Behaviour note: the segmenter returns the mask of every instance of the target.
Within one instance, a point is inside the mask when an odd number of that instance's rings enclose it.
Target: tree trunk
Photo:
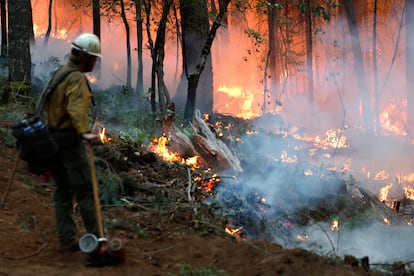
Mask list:
[[[226,3],[229,1],[224,0],[220,0],[218,1],[219,5],[219,9],[220,11],[222,7],[225,6],[226,8],[226,10],[229,3]],[[227,13],[225,13],[222,18],[221,21],[222,24],[226,26],[228,26],[229,22],[228,24],[228,18]]]
[[[196,67],[194,73],[188,74],[188,88],[187,101],[184,112],[184,118],[186,122],[191,122],[192,120],[195,109],[195,104],[196,92],[201,73],[202,73],[210,55],[211,47],[217,30],[221,24],[222,16],[226,13],[228,4],[230,3],[230,0],[226,0],[225,5],[220,6],[220,11],[215,20],[212,26],[204,46],[202,49],[200,59],[199,57],[199,62]]]
[[[373,66],[374,86],[373,84],[374,90],[374,108],[375,128],[377,133],[380,133],[381,129],[380,118],[379,109],[380,111],[380,99],[378,85],[378,71],[377,50],[377,11],[378,1],[374,0],[373,22],[373,44],[372,48],[373,54],[372,52],[373,60]]]
[[[93,22],[93,33],[100,38],[101,34],[100,13],[100,1],[98,0],[93,0],[92,6]]]
[[[124,1],[122,0],[120,0],[121,8],[121,16],[125,27],[126,35],[127,58],[127,79],[126,84],[128,91],[130,91],[132,86],[131,83],[131,57],[131,53],[130,34],[130,30],[128,22],[126,16],[125,12]]]
[[[414,78],[413,80],[414,72],[414,50],[412,46],[414,45],[414,2],[406,0],[406,36],[406,80],[407,102],[407,131],[411,136],[414,135]]]
[[[307,64],[308,86],[308,91],[309,101],[311,104],[311,108],[313,108],[314,94],[314,90],[313,67],[313,45],[312,26],[312,22],[311,5],[310,7],[311,2],[310,0],[306,0],[305,18],[306,32],[306,58]]]
[[[34,46],[35,44],[35,40],[33,24],[33,16],[32,11],[31,0],[27,0],[27,1],[26,5],[28,6],[27,11],[28,14],[27,17],[24,17],[26,22],[24,24],[27,26],[28,30],[29,40],[29,44]]]
[[[31,24],[28,24],[28,20],[22,20],[22,18],[30,18],[31,10],[30,0],[8,0],[8,35],[9,43],[8,47],[9,65],[9,81],[14,82],[22,82],[27,84],[31,84],[31,66],[30,43],[30,33],[33,32]]]
[[[54,25],[54,31],[53,29],[55,37],[59,36],[58,35],[58,20],[57,7],[57,3],[55,3],[55,5],[53,7],[53,15],[55,24]]]
[[[177,6],[175,3],[173,9],[175,23],[176,39],[176,60],[174,74],[174,83],[177,79],[177,77],[179,73],[179,65],[180,51],[180,47],[182,39],[182,38],[179,21],[178,17]]]
[[[6,18],[7,14],[6,9],[6,0],[0,0],[0,6],[1,26],[1,55],[2,57],[6,57],[7,55],[7,43],[8,45],[7,36],[7,22]]]
[[[211,113],[213,109],[213,84],[212,61],[211,56],[206,56],[207,59],[205,65],[206,69],[201,77],[199,75],[197,81],[201,83],[201,85],[197,87],[199,97],[194,97],[195,103],[186,103],[186,93],[190,88],[188,84],[190,74],[197,74],[197,68],[203,45],[208,36],[209,24],[207,6],[206,0],[190,1],[192,0],[180,0],[180,9],[182,32],[182,39],[183,71],[183,75],[180,82],[177,93],[174,98],[174,102],[176,103],[177,109],[182,109],[185,103],[191,105],[195,105],[202,113]]]
[[[144,95],[143,78],[143,27],[142,6],[142,1],[140,0],[134,0],[136,12],[137,36],[137,52],[138,68],[137,73],[136,90],[136,94],[139,95]]]
[[[151,2],[148,0],[144,0],[144,4],[146,16],[146,26],[148,41],[149,47],[151,54],[152,61],[151,74],[151,83],[149,88],[150,96],[151,108],[154,118],[156,115],[156,98],[155,94],[156,78],[156,70],[155,72],[156,64],[157,54],[154,48],[154,44],[152,38],[150,30],[151,30],[150,26],[151,14]]]
[[[212,14],[216,14],[217,12],[217,10],[215,0],[211,0],[210,3],[211,8],[211,12]]]
[[[370,98],[368,92],[366,78],[366,74],[363,65],[363,56],[360,43],[360,38],[356,18],[353,2],[353,0],[341,0],[341,5],[345,10],[349,28],[351,39],[353,53],[354,71],[358,84],[358,88],[360,96],[360,100],[362,109],[362,124],[365,129],[370,132],[373,131],[372,118],[372,114],[370,104]],[[358,112],[358,110],[352,110],[352,112]]]
[[[266,66],[266,72],[264,76],[264,82],[265,86],[263,98],[263,114],[267,113],[267,106],[269,103],[269,99],[271,96],[276,94],[275,91],[277,86],[277,82],[276,80],[277,76],[276,67],[276,61],[277,35],[277,30],[276,26],[277,18],[277,12],[275,6],[277,0],[270,0],[267,8],[268,10],[268,16],[267,21],[269,33],[268,35],[269,37],[268,62],[267,61],[268,66]],[[268,80],[270,80],[270,86],[267,85]],[[267,87],[270,87],[270,91],[268,91]]]
[[[156,68],[155,70],[157,74],[158,86],[159,110],[161,114],[164,114],[167,110],[168,105],[171,103],[170,96],[164,81],[164,58],[165,54],[164,53],[165,41],[166,25],[170,9],[173,2],[172,0],[163,1],[163,10],[161,19],[158,26],[157,35],[155,43],[156,59]]]
[[[289,65],[290,55],[289,50],[291,42],[294,39],[290,25],[284,23],[285,20],[289,20],[289,16],[291,8],[289,6],[289,1],[285,0],[283,4],[283,8],[279,14],[281,24],[280,28],[280,32],[275,33],[277,34],[281,33],[278,37],[280,53],[278,55],[279,59],[276,61],[276,65],[279,70],[276,70],[277,74],[277,78],[284,80],[282,81],[280,87],[280,92],[279,99],[277,99],[277,104],[281,104],[281,100],[284,93],[289,94],[287,90],[288,79],[290,76]]]
[[[44,47],[46,48],[48,45],[48,43],[52,27],[52,14],[53,0],[49,0],[48,13],[48,23],[47,32],[46,30],[43,46]]]
[[[98,0],[93,0],[92,4],[93,24],[93,33],[100,38],[101,37],[101,33],[100,14],[100,1]],[[100,59],[96,65],[94,69],[95,73],[96,71],[97,79],[101,79],[102,72]]]

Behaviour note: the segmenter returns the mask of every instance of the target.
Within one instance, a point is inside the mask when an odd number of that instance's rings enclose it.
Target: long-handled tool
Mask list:
[[[92,254],[98,254],[99,260],[96,265],[112,265],[124,261],[125,257],[125,252],[122,247],[122,243],[120,239],[115,238],[108,240],[104,235],[99,194],[99,191],[93,152],[91,145],[87,144],[92,181],[97,223],[98,225],[98,233],[99,237],[89,233],[82,236],[79,242],[79,246],[81,250],[85,253]],[[102,246],[103,242],[106,246]]]
[[[108,241],[104,236],[104,232],[103,228],[101,210],[99,195],[99,191],[96,173],[96,169],[94,161],[94,157],[92,147],[91,145],[87,144],[88,155],[91,173],[93,193],[96,212],[96,217],[98,228],[98,238],[94,234],[88,233],[81,237],[79,241],[79,246],[81,250],[85,253],[89,254],[93,254],[97,253],[100,249],[102,243]]]
[[[98,230],[99,238],[103,238],[104,236],[103,226],[102,221],[101,209],[100,202],[98,185],[96,173],[96,169],[94,161],[94,157],[92,147],[90,144],[87,144],[91,173],[93,190],[94,200],[96,212],[96,217],[98,225]]]
[[[13,170],[12,168],[11,174],[8,181],[5,191],[0,204],[0,208],[2,209],[4,208],[6,199],[12,183],[14,178],[15,173],[20,159],[20,155],[22,150],[22,146],[19,146],[14,163]]]

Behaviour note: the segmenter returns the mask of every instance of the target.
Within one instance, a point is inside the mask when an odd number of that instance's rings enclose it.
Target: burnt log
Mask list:
[[[193,128],[194,130],[194,135],[192,139],[193,144],[196,149],[202,156],[205,161],[214,167],[218,166],[219,167],[228,169],[234,172],[239,173],[243,171],[243,170],[238,159],[227,146],[224,142],[217,138],[215,133],[211,129],[202,118],[200,112],[197,110],[195,113]]]
[[[224,142],[219,139],[202,118],[200,112],[196,111],[194,122],[192,125],[193,131],[193,136],[190,138],[181,131],[175,124],[175,108],[174,104],[170,104],[168,111],[162,118],[158,119],[160,123],[163,134],[168,137],[168,144],[167,146],[170,151],[178,153],[182,157],[198,156],[200,162],[208,167],[228,170],[232,172],[239,173],[243,171],[241,167],[240,162],[236,156],[231,151]]]
[[[199,155],[192,143],[189,137],[182,133],[175,124],[175,104],[171,103],[168,108],[166,114],[161,118],[156,119],[160,122],[162,132],[168,139],[168,149],[173,152],[178,153],[182,157],[194,156]]]

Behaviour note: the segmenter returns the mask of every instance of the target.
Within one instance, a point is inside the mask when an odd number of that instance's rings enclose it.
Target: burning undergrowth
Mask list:
[[[346,163],[342,166],[331,157],[332,152],[347,159],[347,152],[352,150],[342,140],[334,135],[324,140],[319,138],[315,143],[291,134],[281,127],[277,133],[260,129],[252,122],[234,120],[221,116],[219,124],[211,123],[215,128],[215,137],[223,141],[237,156],[243,171],[238,173],[231,172],[219,167],[210,168],[204,164],[193,168],[178,159],[172,161],[162,161],[162,156],[148,148],[121,136],[109,143],[96,149],[99,167],[117,174],[121,178],[117,204],[126,206],[131,210],[146,210],[152,214],[156,208],[158,214],[170,220],[188,224],[192,229],[199,229],[200,225],[208,226],[206,232],[227,233],[238,238],[245,239],[268,240],[282,245],[287,248],[300,247],[323,254],[368,256],[373,260],[389,262],[396,260],[409,260],[414,254],[405,244],[401,244],[401,234],[410,238],[410,223],[406,216],[387,205],[371,192],[361,187],[361,182],[346,170]],[[384,248],[392,248],[394,244],[401,249],[392,253],[375,250],[384,238],[389,236],[394,232],[399,240],[387,239],[389,244]],[[215,223],[202,223],[201,217],[210,217]],[[328,142],[339,147],[328,147]],[[411,202],[405,201],[408,207]],[[107,179],[111,178],[102,174]],[[168,141],[164,146],[168,147]]]
[[[298,172],[288,167],[289,166],[279,167],[280,173],[275,173],[274,177],[266,178],[258,176],[242,176],[237,179],[223,179],[216,191],[216,195],[212,198],[222,209],[223,215],[231,220],[235,228],[243,228],[242,232],[247,238],[273,240],[287,247],[291,247],[299,241],[295,236],[300,235],[300,228],[311,223],[326,220],[339,214],[341,209],[350,198],[346,198],[345,185],[340,179],[332,175],[323,179],[313,176],[307,177],[302,174],[302,180],[298,181],[292,178],[299,176]],[[305,189],[311,190],[308,194]]]
[[[282,245],[287,248],[301,247],[320,252],[318,253],[341,255],[345,251],[338,251],[339,244],[337,238],[339,231],[343,233],[352,232],[359,228],[362,232],[368,225],[379,224],[385,225],[384,218],[388,219],[393,226],[406,224],[404,220],[381,202],[372,194],[356,186],[356,182],[354,178],[344,179],[342,175],[335,172],[326,171],[324,175],[305,175],[303,170],[291,164],[275,164],[271,169],[270,165],[267,169],[272,172],[265,177],[261,174],[252,176],[240,176],[236,178],[223,178],[215,191],[215,195],[206,201],[213,207],[220,206],[215,213],[225,217],[229,220],[229,232],[242,238],[268,240]],[[347,245],[352,244],[352,237],[348,237]]]
[[[374,182],[366,179],[356,179],[348,169],[346,163],[340,163],[348,159],[354,149],[345,143],[343,139],[334,135],[325,140],[315,139],[314,142],[280,128],[275,131],[269,132],[262,129],[239,136],[238,143],[233,143],[232,147],[239,157],[244,172],[234,177],[222,178],[213,195],[206,201],[211,207],[218,206],[216,213],[229,219],[228,232],[243,238],[271,240],[288,248],[299,247],[325,254],[343,255],[354,254],[361,257],[368,256],[377,261],[409,260],[414,257],[414,251],[400,240],[412,239],[411,215],[397,211],[395,201],[392,209],[385,201],[378,200],[378,196],[361,187],[361,181]],[[397,245],[400,249],[392,252],[376,251],[377,246],[387,238],[387,249]],[[404,200],[405,208],[411,204],[411,200]],[[274,118],[280,127],[280,118]],[[332,153],[342,158],[332,158]],[[390,238],[391,233],[395,233],[394,238]],[[331,142],[331,148],[327,142]]]

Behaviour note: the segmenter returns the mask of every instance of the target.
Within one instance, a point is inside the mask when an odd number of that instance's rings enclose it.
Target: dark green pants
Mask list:
[[[98,227],[96,219],[96,212],[94,202],[91,171],[86,149],[84,144],[81,143],[75,147],[59,151],[60,163],[57,169],[52,172],[55,184],[54,202],[58,237],[62,244],[74,241],[76,240],[76,226],[72,217],[73,208],[72,205],[74,197],[76,198],[85,227],[88,233],[98,235]]]

